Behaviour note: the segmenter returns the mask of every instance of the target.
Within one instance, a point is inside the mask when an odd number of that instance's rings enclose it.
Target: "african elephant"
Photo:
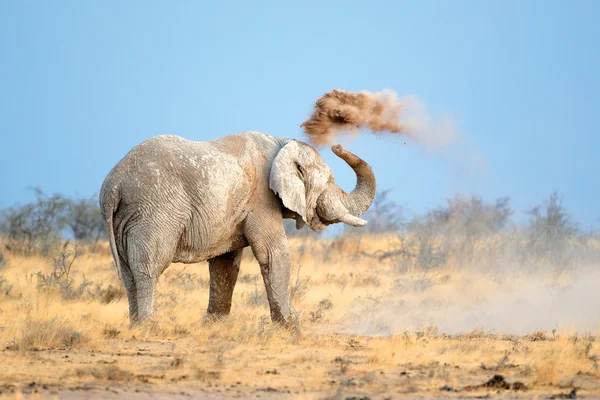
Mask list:
[[[259,132],[246,131],[205,142],[193,141],[174,135],[163,135],[149,138],[133,148],[112,169],[103,182],[99,196],[100,207],[108,230],[111,252],[128,296],[130,323],[135,325],[148,319],[153,313],[156,282],[171,262],[194,263],[208,260],[210,276],[208,315],[229,315],[243,249],[250,246],[260,266],[273,321],[290,322],[290,251],[283,225],[283,218],[295,219],[297,230],[307,224],[313,231],[321,231],[331,224],[342,222],[352,226],[363,226],[367,222],[358,217],[367,211],[375,196],[376,180],[371,168],[366,162],[336,144],[331,150],[355,170],[358,182],[351,193],[344,192],[336,183],[329,167],[314,148],[303,142],[292,139],[280,138]]]

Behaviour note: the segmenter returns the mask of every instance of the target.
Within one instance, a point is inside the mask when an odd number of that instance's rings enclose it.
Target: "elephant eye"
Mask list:
[[[296,168],[299,173],[301,178],[304,178],[304,172],[302,166],[298,163],[296,161],[295,166],[296,164]]]

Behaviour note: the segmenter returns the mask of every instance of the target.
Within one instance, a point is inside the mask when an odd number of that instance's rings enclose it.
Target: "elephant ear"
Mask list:
[[[269,187],[281,198],[285,207],[299,214],[305,222],[307,221],[306,212],[306,188],[302,174],[302,168],[299,161],[300,146],[294,141],[292,141],[283,146],[274,159],[271,166]]]

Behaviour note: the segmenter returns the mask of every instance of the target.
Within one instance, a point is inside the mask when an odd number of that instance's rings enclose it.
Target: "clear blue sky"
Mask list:
[[[197,140],[207,140],[242,130],[258,130],[279,136],[303,139],[299,124],[309,116],[315,99],[333,88],[376,91],[385,88],[420,97],[434,116],[448,111],[485,161],[485,167],[465,171],[439,154],[428,154],[390,138],[361,137],[346,146],[370,162],[377,175],[380,188],[394,188],[393,198],[417,213],[438,205],[456,193],[477,194],[488,200],[507,195],[519,212],[539,202],[555,190],[560,191],[575,218],[587,227],[600,218],[600,137],[597,124],[600,102],[599,1],[327,1],[276,2],[128,1],[16,1],[0,0],[0,208],[32,199],[28,186],[38,186],[47,192],[89,196],[98,191],[107,172],[129,149],[150,136],[171,133]],[[355,179],[349,169],[327,149],[321,151],[342,187],[351,189]]]

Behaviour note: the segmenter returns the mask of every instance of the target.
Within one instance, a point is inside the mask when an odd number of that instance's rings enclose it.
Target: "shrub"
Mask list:
[[[531,254],[541,261],[547,262],[552,266],[560,269],[565,268],[573,261],[574,255],[569,251],[578,235],[578,228],[563,204],[563,198],[557,192],[553,192],[543,203],[533,207],[528,211],[529,217],[529,223],[526,230],[527,246],[527,253]]]
[[[71,348],[87,342],[89,338],[85,334],[75,329],[68,320],[58,317],[47,320],[39,320],[27,318],[23,327],[22,335],[18,345],[19,349],[26,350],[45,348]]]
[[[250,307],[259,307],[268,305],[268,301],[265,289],[259,290],[259,278],[258,274],[253,276],[254,284],[254,290],[249,292],[245,292],[243,295],[245,304]]]
[[[7,297],[11,297],[11,292],[13,288],[13,284],[11,284],[5,279],[3,275],[0,275],[0,295],[6,296]]]
[[[301,265],[298,265],[297,273],[295,281],[291,284],[290,291],[290,298],[294,301],[301,301],[308,291],[308,287],[306,284],[306,280],[300,277]]]
[[[92,288],[90,289],[85,297],[87,297],[91,300],[96,300],[103,304],[108,304],[115,301],[118,301],[126,297],[125,291],[122,285],[114,286],[109,284],[106,288],[103,284],[97,284]]]
[[[4,235],[5,244],[8,250],[16,254],[24,255],[39,254],[46,256],[51,255],[63,237],[66,228],[76,241],[92,243],[94,252],[99,239],[106,237],[104,224],[99,205],[92,199],[70,199],[58,194],[50,196],[45,194],[38,188],[34,188],[35,201],[21,205],[7,208],[0,212],[0,233]]]
[[[37,271],[34,275],[37,279],[37,290],[41,292],[57,291],[64,300],[96,300],[103,304],[105,304],[122,299],[126,294],[121,285],[114,286],[109,284],[107,287],[100,283],[95,284],[84,277],[82,282],[76,285],[72,277],[73,267],[76,261],[80,257],[79,248],[79,244],[75,244],[70,250],[68,245],[62,249],[54,259],[52,272],[46,274],[41,271]]]
[[[74,239],[79,242],[86,242],[95,244],[92,251],[94,251],[99,239],[107,237],[103,218],[98,204],[96,200],[96,195],[91,198],[85,199],[70,199],[66,200],[66,205],[63,216],[65,225],[69,228]]]
[[[362,218],[369,222],[366,226],[358,228],[348,226],[344,226],[344,232],[347,233],[360,235],[369,234],[377,234],[401,231],[405,228],[404,213],[404,208],[397,203],[387,198],[393,189],[384,189],[386,190],[377,191],[372,204]]]
[[[168,284],[176,286],[186,291],[190,291],[207,288],[210,286],[210,281],[201,277],[194,273],[187,272],[187,271],[176,270],[174,271],[169,271],[165,274],[165,278]]]
[[[66,206],[66,200],[61,195],[46,196],[41,190],[36,188],[34,192],[36,200],[30,203],[5,209],[0,216],[0,232],[4,234],[7,249],[15,254],[28,255],[36,253],[40,253],[45,256],[49,255],[60,239],[60,233],[65,224],[62,214]]]
[[[513,212],[510,206],[510,201],[508,197],[499,198],[493,203],[486,203],[477,196],[465,197],[457,195],[453,198],[448,200],[446,206],[436,208],[425,215],[426,219],[435,227],[442,232],[446,233],[462,235],[468,237],[477,237],[482,235],[501,231],[506,225]]]

